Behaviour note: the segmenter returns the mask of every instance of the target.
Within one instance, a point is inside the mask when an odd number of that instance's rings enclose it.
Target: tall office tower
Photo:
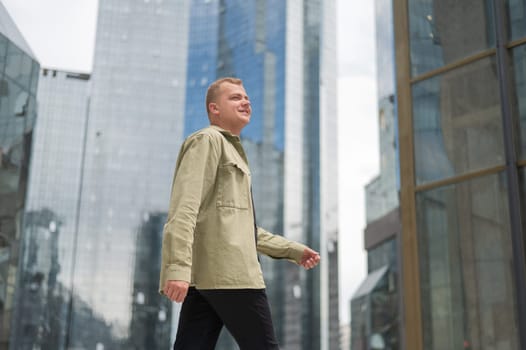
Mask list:
[[[76,339],[77,345],[88,348],[96,348],[98,344],[110,344],[117,343],[111,332],[112,326],[77,293],[72,282],[75,270],[78,235],[78,225],[80,193],[82,182],[89,100],[90,74],[61,71],[43,68],[41,72],[37,92],[39,118],[35,126],[26,208],[24,219],[24,238],[22,243],[16,309],[11,340],[11,349],[65,349],[71,318],[82,319],[84,330]],[[72,308],[74,300],[77,307]]]
[[[466,349],[526,349],[526,282],[525,259],[526,187],[526,0],[494,1],[472,0],[462,2],[446,0],[393,0],[399,126],[402,240],[403,299],[405,348],[409,350]]]
[[[82,181],[82,166],[84,160],[90,74],[67,72],[43,68],[41,72],[37,92],[39,118],[35,126],[31,163],[24,221],[24,232],[21,244],[21,257],[16,309],[11,340],[11,348],[16,349],[63,349],[65,345],[65,335],[68,331],[74,287],[72,281],[75,270],[75,260],[77,239],[80,192]],[[101,318],[94,315],[92,319],[101,334],[108,327]],[[83,336],[78,342],[87,347],[95,347],[96,339]],[[75,312],[83,314],[93,313],[88,304],[84,302]]]
[[[9,339],[11,332],[11,319],[14,311],[15,287],[19,272],[18,265],[22,235],[22,219],[25,203],[33,128],[36,116],[36,91],[38,80],[39,63],[2,4],[0,2],[0,348],[4,349],[8,347]]]
[[[380,174],[365,186],[366,212],[366,227],[364,231],[364,245],[367,252],[367,275],[352,297],[351,304],[352,350],[361,349],[371,343],[372,339],[390,349],[397,350],[402,348],[400,338],[399,265],[400,218],[398,193],[397,122],[395,103],[396,99],[395,82],[393,20],[391,0],[375,0],[377,69],[378,107]]]
[[[337,349],[339,341],[337,258],[337,183],[335,57],[335,1],[308,0],[304,1],[257,0],[246,1],[213,0],[209,1],[192,1],[190,19],[185,114],[185,136],[208,124],[203,98],[208,84],[220,77],[233,76],[241,78],[252,102],[252,121],[242,132],[241,137],[251,165],[254,196],[258,225],[292,239],[304,242],[321,251],[325,263],[316,269],[306,272],[289,263],[261,258],[278,338],[284,349]],[[223,337],[218,348],[231,349],[232,342]]]
[[[182,139],[184,105],[187,34],[189,1],[160,1],[104,0],[99,2],[99,8],[89,115],[86,126],[85,153],[82,174],[75,267],[72,284],[76,295],[112,326],[112,334],[119,344],[99,344],[101,348],[127,348],[134,339],[129,332],[137,327],[137,312],[146,308],[136,308],[136,303],[152,293],[139,290],[133,280],[138,268],[149,268],[136,266],[134,260],[139,256],[137,242],[145,242],[140,237],[149,223],[151,213],[159,213],[167,210],[174,167],[178,149]],[[66,346],[75,347],[80,334],[85,332],[87,325],[72,312]],[[162,304],[144,299],[144,305],[157,305],[158,322],[172,322],[161,313]],[[156,244],[157,238],[153,237],[149,244]],[[78,306],[73,300],[72,311]],[[157,286],[158,281],[147,280]]]

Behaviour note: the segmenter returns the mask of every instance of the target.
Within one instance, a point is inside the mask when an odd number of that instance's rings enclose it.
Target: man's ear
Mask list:
[[[210,103],[209,104],[209,109],[211,113],[216,114],[217,114],[218,110],[217,104],[213,102],[212,102]]]

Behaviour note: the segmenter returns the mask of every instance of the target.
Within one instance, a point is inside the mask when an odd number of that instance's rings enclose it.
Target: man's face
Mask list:
[[[226,82],[221,84],[219,96],[217,98],[215,103],[211,103],[211,112],[218,118],[216,118],[218,125],[238,135],[242,128],[249,123],[251,114],[251,108],[250,101],[243,86]]]

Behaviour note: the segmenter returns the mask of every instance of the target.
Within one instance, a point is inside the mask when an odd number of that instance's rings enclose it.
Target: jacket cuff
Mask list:
[[[191,281],[191,268],[187,267],[183,267],[176,265],[172,264],[174,265],[167,265],[166,268],[165,277],[165,281],[172,280],[184,281],[190,283]]]
[[[295,242],[291,242],[290,250],[291,252],[291,258],[298,264],[300,264],[302,258],[304,253],[304,250],[308,247],[300,243]]]

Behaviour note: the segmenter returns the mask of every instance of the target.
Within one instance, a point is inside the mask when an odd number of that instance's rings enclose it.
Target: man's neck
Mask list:
[[[239,137],[240,135],[241,130],[237,131],[237,132],[226,126],[218,124],[219,123],[213,123],[212,121],[211,125],[216,126],[231,133],[231,134]]]

